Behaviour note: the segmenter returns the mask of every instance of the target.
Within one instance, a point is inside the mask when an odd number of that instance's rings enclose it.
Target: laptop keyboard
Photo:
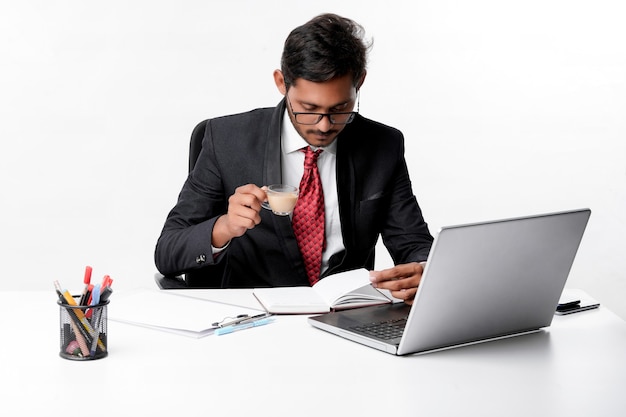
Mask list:
[[[380,339],[387,340],[402,337],[407,320],[406,318],[399,318],[401,319],[390,320],[351,327],[350,329],[356,332],[360,333]]]

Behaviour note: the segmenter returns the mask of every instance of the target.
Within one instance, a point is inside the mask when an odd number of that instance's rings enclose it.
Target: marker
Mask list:
[[[100,284],[96,284],[93,288],[90,298],[89,306],[94,306],[100,303]],[[93,312],[92,314],[93,308],[92,310],[91,308],[86,311],[85,316],[89,319],[91,319]]]
[[[215,330],[215,335],[223,335],[232,333],[238,331],[269,324],[275,320],[272,318],[264,318],[264,319],[248,322],[244,324],[240,324],[219,328]]]
[[[100,302],[106,302],[110,296],[112,294],[113,290],[110,286],[106,286],[106,287],[102,289],[100,296]]]
[[[102,343],[99,338],[100,336],[100,328],[103,311],[103,306],[96,309],[95,313],[93,313],[93,309],[89,309],[87,313],[89,318],[93,315],[92,322],[95,334],[92,343],[90,351],[91,357],[95,356],[98,344]],[[104,286],[105,284],[110,285],[111,280],[107,274],[102,284],[96,284],[92,293],[92,299],[91,306],[95,306],[101,303],[105,303],[112,292],[112,288],[109,286]]]
[[[88,291],[92,273],[92,267],[86,265],[84,277],[83,281],[85,285],[79,304],[82,305],[86,305],[88,297],[87,291],[88,293]]]
[[[101,343],[100,338],[100,328],[103,311],[101,306],[96,311],[93,315],[92,321],[94,329],[94,338],[91,345],[90,350],[90,356],[95,356],[98,344]]]
[[[86,292],[79,302],[80,303],[77,304],[86,306],[90,304],[91,296],[94,286],[93,284],[89,284]]]
[[[111,286],[113,281],[110,277],[109,275],[105,275],[103,278],[101,286],[101,289],[103,289]]]
[[[92,297],[91,306],[99,304],[100,300],[101,289],[101,285],[100,284],[96,284],[93,289],[91,299]]]

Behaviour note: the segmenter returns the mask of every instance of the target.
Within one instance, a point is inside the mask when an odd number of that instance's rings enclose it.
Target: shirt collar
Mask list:
[[[283,153],[288,154],[298,151],[309,144],[302,138],[295,128],[289,117],[288,110],[285,108],[281,131]],[[337,143],[338,137],[328,146],[323,148],[325,152],[336,154]],[[314,151],[318,148],[312,147]]]

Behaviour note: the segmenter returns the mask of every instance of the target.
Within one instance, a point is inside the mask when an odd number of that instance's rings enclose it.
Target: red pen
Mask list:
[[[88,289],[85,296],[85,302],[80,304],[81,305],[86,305],[84,306],[90,305],[92,298],[92,294],[94,287],[94,285],[93,284],[89,284],[88,287]]]
[[[86,265],[84,277],[83,281],[85,285],[79,304],[82,305],[86,305],[87,301],[88,301],[87,297],[89,296],[88,292],[92,273],[92,267]]]
[[[106,288],[104,287],[110,286],[113,280],[111,279],[109,275],[105,275],[103,278],[101,286],[101,288]]]

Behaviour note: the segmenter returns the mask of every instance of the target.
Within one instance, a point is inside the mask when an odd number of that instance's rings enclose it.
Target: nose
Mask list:
[[[329,131],[334,124],[332,123],[330,114],[325,114],[322,118],[318,123],[317,126],[320,131],[325,132]]]

